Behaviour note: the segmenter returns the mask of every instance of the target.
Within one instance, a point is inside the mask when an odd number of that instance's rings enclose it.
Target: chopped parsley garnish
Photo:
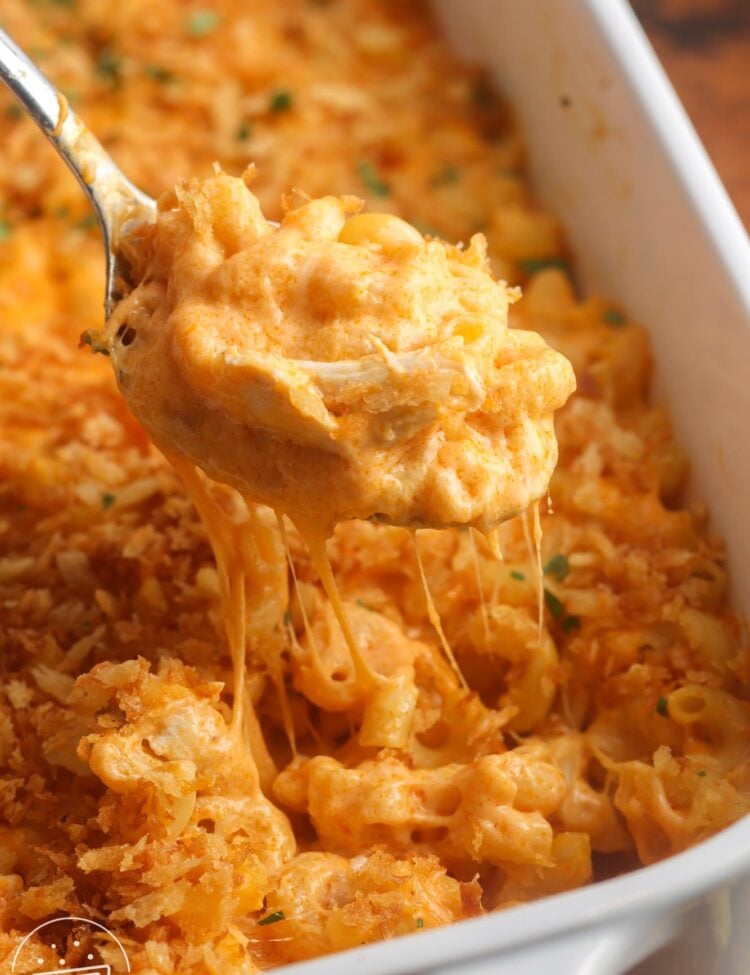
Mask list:
[[[561,554],[557,554],[550,559],[544,567],[543,571],[545,575],[549,575],[555,577],[559,582],[563,582],[567,577],[569,573],[569,565],[568,556]]]
[[[697,770],[697,775],[700,777],[705,777],[707,774],[706,770],[699,770],[698,772]]]
[[[6,109],[6,115],[10,118],[16,120],[20,119],[23,115],[23,111],[18,104],[10,104]]]
[[[526,577],[524,573],[513,569],[510,573],[511,578],[520,581],[525,581]]]
[[[276,923],[285,919],[284,911],[278,910],[266,916],[258,921],[258,926],[264,926]]]
[[[113,85],[118,83],[120,79],[120,72],[122,64],[121,58],[113,52],[105,50],[101,52],[96,65],[98,73],[109,80]]]
[[[144,74],[153,80],[163,84],[168,83],[174,79],[174,76],[172,72],[160,66],[149,64],[144,66]]]
[[[284,612],[283,621],[286,626],[290,626],[292,623],[292,617],[291,612],[288,610]]]
[[[618,327],[626,324],[626,318],[621,312],[614,308],[610,308],[604,311],[602,318],[604,322],[610,325]]]
[[[544,598],[547,608],[554,619],[558,621],[564,633],[568,633],[572,630],[580,628],[581,621],[579,616],[568,614],[563,603],[556,595],[546,588],[544,590]]]
[[[5,241],[9,239],[11,232],[11,227],[10,223],[6,220],[0,219],[0,241]]]
[[[450,164],[446,164],[431,181],[432,187],[439,187],[455,183],[459,180],[461,173],[460,169],[454,165]]]
[[[373,612],[372,607],[361,598],[357,598],[355,601],[357,605],[367,610]]]
[[[518,263],[520,268],[526,275],[532,275],[544,270],[553,268],[557,268],[567,273],[571,270],[568,263],[563,257],[541,257],[535,258],[522,259]]]
[[[567,614],[560,623],[564,633],[568,633],[575,629],[579,629],[581,625],[581,618],[577,615]]]
[[[669,717],[668,707],[668,703],[666,697],[662,696],[658,699],[656,706],[657,713],[664,717]]]
[[[545,587],[544,592],[544,597],[546,605],[553,618],[559,621],[563,619],[565,615],[565,609],[563,604],[557,596]]]
[[[293,102],[293,97],[290,91],[282,89],[272,93],[269,102],[269,107],[272,113],[281,113],[287,111],[292,108]]]
[[[390,195],[391,189],[388,183],[382,180],[372,162],[368,160],[361,160],[357,167],[360,178],[373,195],[381,197],[386,197]]]
[[[246,141],[250,137],[252,129],[250,123],[244,121],[238,128],[236,133],[236,137],[238,141]]]
[[[89,214],[72,224],[75,228],[84,230],[93,228],[97,222],[96,216],[93,214]]]
[[[110,493],[106,493],[102,495],[101,501],[103,509],[106,510],[110,509],[114,504],[116,500],[116,495]]]
[[[85,330],[81,336],[79,346],[87,345],[91,347],[93,352],[98,354],[102,354],[106,356],[110,355],[108,349],[98,341],[90,330]]]
[[[212,33],[218,27],[219,21],[219,16],[217,12],[209,9],[203,9],[196,11],[189,16],[187,23],[187,31],[189,35],[195,38],[202,38]]]
[[[424,921],[422,917],[416,919],[416,927],[419,928],[423,928],[424,926]]]

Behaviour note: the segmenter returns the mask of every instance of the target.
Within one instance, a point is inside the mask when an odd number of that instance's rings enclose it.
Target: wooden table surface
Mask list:
[[[750,0],[631,0],[634,7],[748,229],[750,229]]]

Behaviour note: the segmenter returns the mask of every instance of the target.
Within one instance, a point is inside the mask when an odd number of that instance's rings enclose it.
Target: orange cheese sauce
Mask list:
[[[286,213],[278,229],[266,222],[256,197],[241,179],[218,173],[202,181],[192,179],[161,199],[155,225],[143,228],[124,243],[136,286],[118,306],[99,342],[108,349],[119,384],[132,410],[158,443],[189,458],[212,477],[326,535],[342,520],[363,517],[405,526],[472,524],[488,529],[520,512],[545,493],[557,456],[552,412],[564,404],[576,384],[570,364],[533,332],[507,329],[508,307],[518,294],[491,277],[484,238],[477,234],[467,249],[425,238],[412,226],[390,214],[360,213],[361,200],[330,197],[304,202]]]

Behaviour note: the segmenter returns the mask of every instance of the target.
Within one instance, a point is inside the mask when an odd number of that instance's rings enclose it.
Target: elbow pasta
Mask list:
[[[512,751],[501,755],[487,755],[468,765],[448,765],[435,769],[412,769],[395,759],[364,762],[355,768],[347,768],[327,756],[314,757],[281,774],[275,784],[276,796],[286,804],[293,801],[295,810],[308,813],[324,846],[352,857],[380,844],[403,853],[415,848],[447,857],[501,864],[548,864],[554,835],[546,817],[556,810],[564,795],[563,775],[548,763],[519,760]]]
[[[135,182],[156,197],[191,176],[234,218],[247,213],[249,193],[237,177],[255,164],[251,221],[220,220],[204,242],[219,263],[214,298],[242,285],[237,262],[222,258],[270,220],[284,218],[312,250],[324,225],[331,243],[399,267],[404,255],[451,254],[470,276],[486,256],[496,277],[524,292],[507,310],[510,340],[541,356],[541,338],[573,365],[579,390],[554,418],[560,457],[542,510],[541,579],[532,514],[515,517],[487,538],[475,529],[419,530],[419,558],[455,669],[435,628],[410,529],[365,521],[341,522],[326,546],[351,641],[320,579],[320,565],[292,522],[183,467],[190,494],[126,409],[103,357],[75,349],[80,333],[101,326],[101,246],[73,178],[4,91],[0,92],[0,966],[8,968],[20,938],[45,919],[65,914],[96,917],[123,940],[135,974],[240,975],[450,923],[574,888],[678,853],[750,812],[750,653],[728,601],[724,546],[709,532],[707,507],[681,498],[688,466],[664,411],[649,400],[651,356],[647,330],[606,299],[575,292],[562,228],[527,189],[524,142],[511,113],[475,70],[455,62],[420,3],[213,0],[216,22],[199,28],[183,2],[41,4],[4,0],[2,25],[37,58]],[[300,309],[360,308],[362,278],[340,273],[327,293],[303,260],[298,266]],[[306,412],[319,513],[334,501],[327,470],[330,412]],[[469,314],[451,324],[456,342],[480,341]],[[273,315],[274,282],[258,280],[258,302]],[[209,218],[183,186],[181,207],[198,221]],[[139,292],[145,314],[160,285],[154,280]],[[480,443],[486,417],[477,411],[466,420]],[[43,938],[34,939],[41,958],[53,958]],[[388,301],[406,300],[389,278]],[[196,423],[174,407],[188,434]],[[338,502],[354,502],[338,484]]]

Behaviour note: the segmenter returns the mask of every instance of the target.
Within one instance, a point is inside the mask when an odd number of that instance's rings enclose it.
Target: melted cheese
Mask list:
[[[244,728],[246,639],[262,609],[247,614],[247,581],[259,582],[275,554],[254,505],[259,501],[275,509],[285,547],[282,516],[289,516],[303,537],[351,655],[358,684],[370,693],[388,694],[389,680],[374,670],[356,642],[324,545],[335,524],[345,518],[370,518],[411,526],[477,525],[490,536],[500,522],[520,512],[544,493],[557,455],[551,417],[575,387],[571,365],[533,333],[507,329],[508,305],[517,295],[490,277],[482,238],[476,237],[467,251],[425,238],[402,220],[386,214],[355,214],[362,204],[352,198],[323,198],[289,211],[278,229],[267,222],[246,183],[217,172],[213,177],[184,184],[160,200],[156,225],[139,229],[125,246],[138,285],[117,307],[104,336],[121,387],[132,409],[171,459],[201,515],[216,557],[235,682],[234,731]],[[195,469],[196,464],[211,478],[233,485],[247,502],[249,516],[240,527],[221,510]],[[462,688],[466,687],[431,595],[415,538],[415,550],[429,617]],[[294,751],[292,723],[278,656],[267,650],[263,662],[278,691],[288,737]],[[258,756],[264,752],[255,716],[247,722]],[[535,508],[537,571],[541,579],[539,516]],[[487,614],[479,581],[486,630]]]
[[[234,700],[232,730],[236,733],[242,728],[245,697],[246,658],[245,651],[246,630],[245,567],[241,560],[240,547],[234,544],[233,536],[236,526],[213,500],[195,467],[177,455],[167,455],[170,462],[180,477],[204,524],[213,550],[217,566],[226,635],[233,667],[234,679]]]
[[[479,600],[484,634],[485,640],[489,641],[489,622],[485,597],[475,537],[473,531],[469,530],[470,545],[474,572]]]
[[[543,627],[544,597],[543,569],[542,558],[542,527],[540,513],[540,503],[537,499],[531,506],[532,525],[534,548],[534,553],[535,581],[537,597],[538,623],[539,642],[541,643]]]
[[[427,580],[419,550],[415,532],[414,537],[414,547],[422,588],[425,598],[428,617],[437,634],[444,652],[462,687],[468,690],[466,682],[455,658],[454,654],[445,634],[440,617],[434,602]]]
[[[576,385],[570,364],[533,332],[508,329],[508,309],[518,293],[491,278],[483,238],[476,236],[467,249],[424,238],[411,226],[389,214],[355,214],[362,203],[350,197],[314,199],[288,212],[279,228],[268,224],[246,182],[219,173],[207,179],[190,181],[160,200],[156,223],[135,233],[125,246],[138,285],[117,307],[101,340],[109,351],[122,392],[155,441],[190,459],[210,476],[328,536],[337,522],[358,517],[413,527],[472,525],[487,530],[519,513],[545,492],[557,457],[552,417]]]
[[[262,782],[269,783],[275,776],[276,770],[267,748],[261,727],[246,691],[246,648],[248,632],[260,632],[268,626],[264,607],[248,620],[246,590],[248,580],[253,580],[255,591],[262,593],[266,590],[261,581],[274,555],[267,528],[261,522],[253,505],[248,503],[247,521],[239,524],[213,499],[199,472],[185,459],[171,453],[168,458],[181,479],[203,522],[215,557],[219,578],[223,621],[232,664],[234,684],[231,732],[236,741],[248,748]],[[286,696],[286,689],[276,661],[267,655],[265,661],[266,667],[278,690],[287,734],[293,751],[295,750],[293,726]]]

